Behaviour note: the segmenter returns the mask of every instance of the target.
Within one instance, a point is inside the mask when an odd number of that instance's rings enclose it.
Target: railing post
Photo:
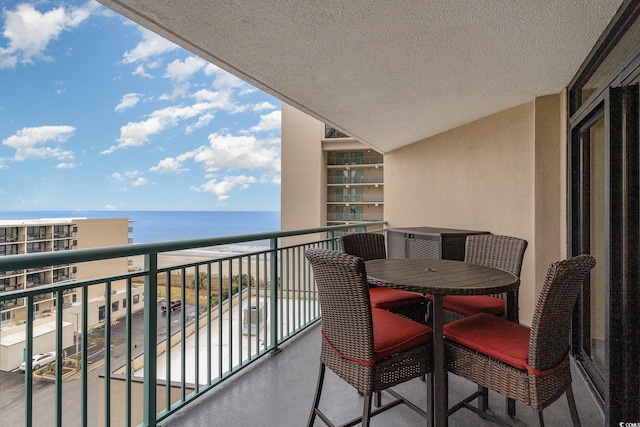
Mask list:
[[[25,427],[31,427],[33,424],[33,375],[32,366],[33,348],[34,310],[33,301],[34,297],[30,295],[26,299],[26,313],[25,336],[25,345],[26,345],[24,353],[25,360]]]
[[[157,282],[158,266],[157,262],[158,258],[157,253],[145,254],[145,269],[147,273],[144,284],[144,396],[143,426],[156,426],[157,402],[156,398],[157,392]],[[171,298],[167,298],[168,303]],[[166,393],[170,393],[169,389]]]
[[[335,247],[335,243],[334,232],[335,231],[332,230],[328,231],[329,246],[328,249],[331,250],[336,250]]]
[[[279,352],[278,343],[278,323],[279,319],[278,308],[278,277],[277,273],[278,263],[278,238],[270,238],[270,257],[269,261],[270,265],[270,270],[269,274],[270,280],[270,328],[272,352],[274,354]]]

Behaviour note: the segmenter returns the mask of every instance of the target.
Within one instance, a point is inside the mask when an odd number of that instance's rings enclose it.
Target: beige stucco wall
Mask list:
[[[282,174],[281,195],[281,226],[283,230],[289,230],[320,227],[326,223],[326,159],[320,143],[324,130],[323,124],[310,116],[284,103],[282,103],[282,120],[281,137],[283,142],[281,149]],[[294,244],[314,240],[322,237],[318,235],[284,239],[284,244]]]
[[[128,244],[128,231],[129,223],[127,218],[110,218],[108,219],[78,219],[76,222],[78,228],[77,235],[77,249],[81,249],[112,246],[123,245]],[[116,258],[114,259],[83,263],[78,265],[77,275],[77,279],[80,280],[111,275],[121,273],[126,273],[128,270],[128,258]],[[89,300],[103,295],[104,291],[102,286],[92,286],[89,291]],[[124,286],[120,284],[116,287],[120,288]]]
[[[390,227],[426,226],[480,230],[523,238],[529,242],[522,269],[520,295],[520,321],[530,323],[537,296],[548,262],[564,256],[563,236],[564,208],[563,182],[564,178],[562,153],[566,144],[563,129],[564,93],[536,99],[385,154],[385,217]]]

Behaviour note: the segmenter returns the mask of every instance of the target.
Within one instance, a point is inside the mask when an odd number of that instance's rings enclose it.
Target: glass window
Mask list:
[[[343,133],[327,124],[325,124],[325,138],[349,138],[349,136]]]
[[[139,302],[139,294],[135,294],[134,296],[133,294],[133,304],[138,304]]]
[[[112,302],[112,312],[115,312],[119,310],[119,301],[114,301],[116,302]]]

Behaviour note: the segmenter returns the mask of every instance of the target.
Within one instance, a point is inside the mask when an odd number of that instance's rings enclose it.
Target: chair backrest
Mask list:
[[[470,235],[466,237],[465,252],[465,262],[496,268],[509,272],[520,277],[524,254],[528,245],[527,241],[519,238],[497,235],[485,234],[483,235]]]
[[[374,351],[372,317],[364,259],[343,253],[315,248],[306,250],[305,255],[311,264],[319,295],[322,317],[322,331],[325,339],[339,352],[347,358],[358,360],[373,360]]]
[[[386,257],[385,238],[383,234],[375,233],[355,233],[342,236],[338,238],[338,241],[342,252],[362,258],[366,261],[377,259],[385,259]]]
[[[542,371],[555,367],[565,359],[569,352],[571,321],[575,302],[590,271],[595,264],[595,259],[589,255],[581,255],[551,264],[548,269],[544,284],[537,302],[531,327],[530,334],[528,362],[530,366],[537,370]]]

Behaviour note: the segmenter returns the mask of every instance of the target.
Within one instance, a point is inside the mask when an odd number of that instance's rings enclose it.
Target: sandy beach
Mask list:
[[[240,252],[236,253],[207,251],[177,251],[160,254],[158,256],[158,268],[163,268],[194,263],[204,263],[209,261],[213,262],[212,267],[217,275],[219,263],[215,260],[235,255],[240,255]],[[248,274],[249,266],[249,261],[247,257],[232,259],[231,266],[233,275],[238,274],[241,260],[242,260],[242,274]],[[136,271],[144,269],[144,256],[140,255],[129,258],[131,262],[130,269]],[[269,266],[264,263],[264,256],[260,254],[260,270],[259,275],[263,277],[268,274]],[[229,268],[229,261],[222,261],[222,266],[223,276],[228,276]],[[256,276],[256,258],[254,255],[251,259],[251,275]],[[269,256],[267,255],[266,259],[268,265]]]

